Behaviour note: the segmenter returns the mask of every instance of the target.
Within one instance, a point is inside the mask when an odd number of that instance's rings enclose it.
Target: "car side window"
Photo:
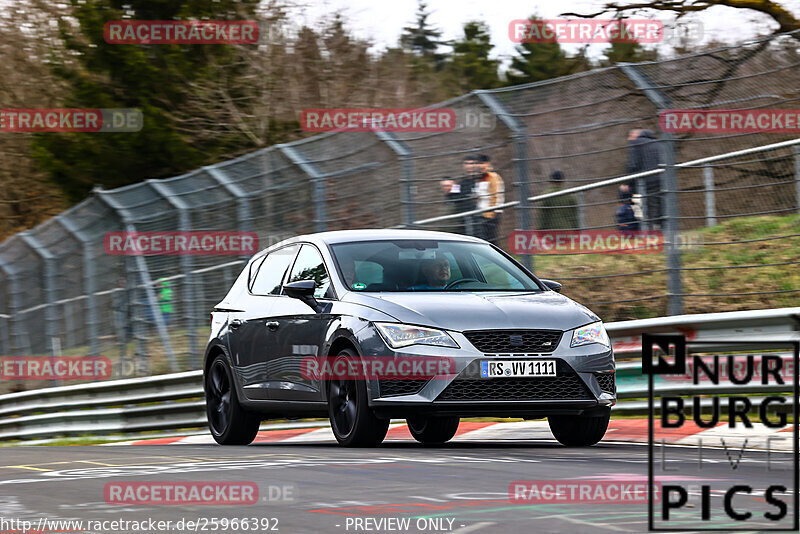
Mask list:
[[[314,298],[332,298],[332,292],[330,278],[321,255],[317,249],[312,245],[304,244],[299,253],[289,276],[287,283],[303,280],[314,280],[316,285],[314,293]]]
[[[298,249],[298,245],[293,245],[273,251],[267,255],[259,267],[252,284],[251,292],[256,295],[276,295],[280,294],[282,281],[293,260]]]

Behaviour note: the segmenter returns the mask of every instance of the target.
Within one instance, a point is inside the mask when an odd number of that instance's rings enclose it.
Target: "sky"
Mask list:
[[[535,12],[543,18],[559,18],[559,14],[567,12],[590,13],[598,11],[606,2],[594,0],[523,1],[517,0],[428,0],[428,9],[433,14],[428,18],[432,24],[442,30],[444,39],[454,39],[461,36],[464,22],[475,19],[482,20],[489,24],[493,43],[495,47],[493,55],[507,61],[513,52],[515,46],[508,37],[508,25],[511,20],[526,18]],[[295,13],[297,23],[312,25],[340,10],[357,36],[373,40],[376,50],[396,45],[403,27],[412,24],[417,7],[417,0],[307,0],[307,7]],[[774,30],[778,25],[766,16],[752,11],[717,6],[690,19],[703,25],[703,42],[712,39],[733,44]],[[800,0],[778,0],[779,3],[800,18]],[[639,18],[656,18],[666,23],[675,19],[671,13],[650,11],[653,15]],[[607,45],[595,44],[590,47],[590,56],[597,57]],[[573,53],[578,45],[565,45],[565,49]],[[633,3],[623,0],[619,3]],[[628,18],[637,18],[634,14]]]

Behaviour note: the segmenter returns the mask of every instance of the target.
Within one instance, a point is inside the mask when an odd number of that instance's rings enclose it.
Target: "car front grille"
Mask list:
[[[582,380],[574,374],[554,377],[540,377],[454,380],[438,397],[436,401],[510,401],[533,400],[573,400],[594,399]]]
[[[587,400],[595,398],[581,378],[562,360],[556,359],[557,377],[483,378],[473,378],[480,375],[480,360],[475,361],[462,371],[457,378],[448,385],[437,398],[436,401],[513,401],[536,400]]]
[[[595,377],[597,380],[601,390],[605,392],[612,393],[616,393],[615,380],[615,373],[599,373],[595,373]]]
[[[555,350],[561,338],[563,332],[559,330],[477,330],[464,332],[465,337],[481,352],[497,354],[502,353],[551,352]]]
[[[418,393],[425,385],[429,381],[426,379],[421,379],[417,380],[411,379],[405,380],[379,380],[380,396],[383,397],[405,395],[410,395]]]

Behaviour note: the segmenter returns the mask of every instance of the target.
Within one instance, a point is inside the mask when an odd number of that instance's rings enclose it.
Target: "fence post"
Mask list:
[[[208,166],[203,169],[227,191],[236,198],[237,210],[237,226],[240,232],[247,232],[252,230],[249,196],[243,188],[230,180],[226,174],[215,166]]]
[[[683,310],[682,295],[681,262],[681,252],[678,241],[679,231],[677,192],[678,188],[675,161],[674,137],[670,134],[663,134],[665,163],[666,167],[663,177],[663,198],[665,203],[663,230],[666,235],[667,251],[667,266],[669,279],[668,288],[668,305],[667,314],[672,315],[681,314]]]
[[[43,290],[46,302],[45,307],[45,332],[47,343],[50,349],[51,364],[55,358],[61,356],[61,340],[58,336],[59,330],[57,326],[58,316],[55,307],[55,297],[56,293],[55,282],[55,256],[33,236],[26,232],[22,232],[18,235],[24,243],[39,257],[42,263],[43,273]],[[61,380],[53,380],[54,385],[60,385]]]
[[[32,355],[32,349],[29,336],[27,334],[27,323],[20,315],[21,308],[19,297],[21,291],[20,280],[17,269],[0,257],[0,267],[5,273],[7,282],[8,304],[8,323],[15,325],[7,331],[13,333],[8,335],[8,347],[10,355]]]
[[[203,167],[209,175],[220,184],[232,195],[236,198],[237,212],[237,226],[240,232],[248,232],[253,230],[252,219],[249,195],[243,188],[229,179],[226,173],[214,166]],[[246,260],[249,259],[250,255],[243,255],[238,257]],[[267,248],[258,244],[256,248]],[[226,279],[226,288],[230,286]]]
[[[577,209],[577,213],[578,225],[580,229],[586,228],[585,209],[584,210],[585,202],[585,191],[581,191],[576,194],[576,199],[578,204]]]
[[[714,174],[713,167],[706,165],[703,168],[705,205],[706,217],[706,226],[710,227],[716,225],[716,215],[715,192]]]
[[[414,201],[413,164],[412,156],[413,154],[406,144],[401,141],[392,133],[384,131],[374,131],[378,138],[387,144],[388,147],[397,155],[401,165],[402,176],[400,180],[401,186],[401,197],[404,208],[403,213],[404,225],[409,228],[413,228],[415,219]]]
[[[664,173],[661,178],[662,206],[662,230],[665,235],[665,245],[668,280],[667,295],[668,293],[667,311],[669,315],[681,314],[683,307],[682,297],[681,262],[681,252],[678,245],[679,223],[679,215],[677,194],[678,187],[675,163],[675,145],[674,136],[670,133],[661,131],[659,144],[663,158]],[[654,85],[650,79],[635,64],[621,63],[620,68],[656,107],[658,111],[670,109],[673,107],[670,99]]]
[[[184,308],[187,318],[186,322],[188,346],[191,362],[196,368],[200,368],[201,362],[197,340],[197,320],[194,276],[193,271],[194,260],[192,255],[183,253],[180,257],[181,269],[183,276],[183,300]],[[191,230],[190,212],[191,208],[182,198],[171,191],[166,183],[150,179],[145,182],[159,195],[178,211],[179,231],[186,232]],[[159,310],[154,310],[154,316],[164,317]]]
[[[514,181],[519,187],[518,224],[520,230],[526,230],[531,229],[531,207],[527,198],[531,197],[528,186],[529,182],[527,150],[527,130],[524,123],[512,115],[510,111],[490,92],[483,90],[472,91],[478,98],[512,133]],[[522,264],[532,272],[534,268],[533,255],[525,254],[522,258]]]
[[[80,243],[82,248],[83,278],[84,291],[86,295],[86,314],[88,330],[89,346],[90,355],[95,356],[99,356],[99,340],[97,314],[96,291],[96,275],[92,241],[84,233],[80,231],[72,220],[62,214],[57,216],[55,220]]]
[[[322,232],[326,230],[327,225],[326,202],[327,204],[325,176],[320,172],[296,150],[289,144],[276,145],[281,152],[294,164],[298,166],[311,180],[313,189],[312,192],[312,197],[315,207],[315,232]]]
[[[148,303],[153,313],[154,321],[172,371],[177,371],[178,367],[162,316],[159,310],[145,258],[141,255],[134,255],[131,263],[126,262],[126,269],[129,273],[134,272],[138,274],[141,279],[135,288],[144,290]],[[119,215],[125,232],[132,233],[136,231],[132,218],[128,210],[107,192],[98,187],[93,190],[99,199]],[[140,347],[140,355],[144,357],[148,356],[143,345],[141,337],[137,337]]]
[[[10,331],[9,324],[12,318],[11,314],[6,312],[10,312],[11,304],[9,299],[7,299],[11,281],[10,281],[8,272],[5,267],[0,257],[0,269],[4,274],[4,278],[0,280],[0,284],[5,283],[0,286],[0,354],[5,355],[12,355],[10,344]]]
[[[793,147],[795,168],[795,186],[796,196],[797,210],[800,214],[800,145],[794,145]]]
[[[48,344],[51,348],[51,356],[57,356],[56,351],[57,343],[55,339],[58,335],[57,320],[58,322],[55,306],[55,256],[51,253],[34,237],[27,232],[23,232],[18,235],[24,243],[38,256],[42,262],[43,270],[43,290],[46,303],[45,314],[45,331]]]

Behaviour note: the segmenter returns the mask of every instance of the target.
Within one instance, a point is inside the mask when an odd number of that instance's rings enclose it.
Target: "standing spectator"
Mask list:
[[[477,209],[483,209],[492,208],[505,202],[505,189],[503,179],[493,170],[490,157],[486,155],[478,155],[478,164],[481,174],[475,185],[475,193],[477,197]],[[478,218],[478,236],[498,246],[498,235],[502,209],[484,211]]]
[[[159,308],[163,318],[165,325],[169,325],[172,314],[174,310],[172,301],[173,297],[173,292],[170,281],[163,278],[159,280],[159,287],[158,296]]]
[[[540,220],[539,228],[543,230],[568,229],[577,229],[579,225],[578,221],[577,204],[575,196],[571,194],[552,197],[541,201]],[[551,193],[561,190],[564,182],[564,175],[562,171],[556,170],[550,176],[551,187],[544,194]]]
[[[458,183],[447,177],[441,181],[441,187],[446,196],[447,200],[453,204],[455,213],[467,212],[476,209],[476,200],[473,193],[476,181],[480,178],[480,170],[476,155],[466,155],[463,161],[463,175]],[[475,215],[471,215],[463,217],[454,230],[457,233],[472,235],[475,233]]]
[[[615,213],[615,217],[619,230],[623,232],[636,231],[640,230],[640,224],[634,213],[633,206],[632,194],[628,185],[622,184],[619,189],[619,196],[620,202]]]
[[[659,168],[662,160],[658,142],[653,132],[646,129],[642,130],[634,129],[629,132],[628,141],[629,141],[627,173],[631,174],[649,171]],[[644,213],[652,228],[660,228],[662,215],[662,203],[661,198],[662,192],[661,173],[643,178],[645,191],[639,191],[634,184],[629,184],[633,193],[643,194],[645,209]]]

